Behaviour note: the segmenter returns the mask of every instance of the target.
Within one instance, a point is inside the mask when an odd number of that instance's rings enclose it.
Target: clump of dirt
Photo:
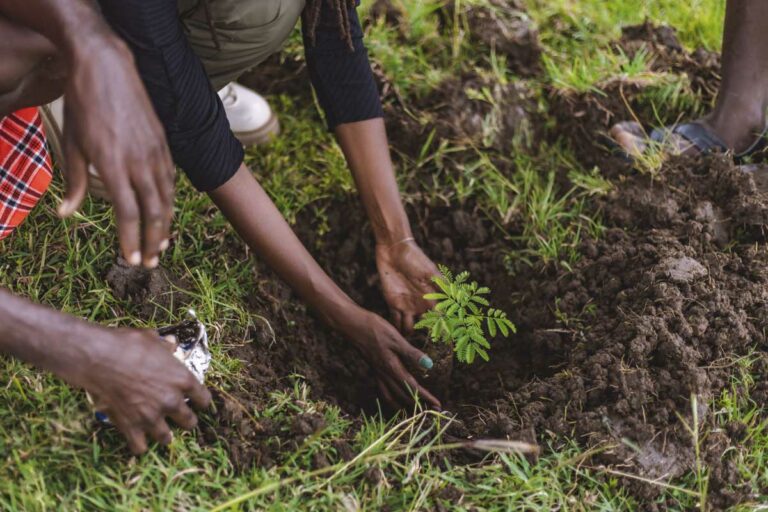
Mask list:
[[[119,257],[117,261],[105,274],[105,279],[112,289],[114,296],[119,299],[127,301],[139,306],[140,313],[146,317],[151,317],[158,307],[169,311],[186,303],[185,294],[172,291],[174,284],[178,284],[163,268],[149,269],[141,267],[130,266],[123,258]]]
[[[423,121],[431,129],[435,129],[438,140],[448,139],[460,144],[470,144],[478,147],[494,149],[500,151],[510,150],[514,145],[528,146],[531,142],[534,129],[532,115],[536,108],[529,89],[520,82],[515,81],[504,84],[492,80],[488,77],[473,75],[449,79],[440,86],[440,94],[431,95],[417,105],[418,110],[427,115]]]
[[[698,95],[704,104],[710,104],[716,96],[720,80],[720,59],[719,54],[702,48],[698,48],[691,52],[685,51],[678,38],[676,30],[672,27],[665,25],[655,25],[646,20],[643,24],[623,27],[621,40],[617,43],[616,48],[621,50],[630,58],[634,58],[638,51],[644,51],[651,56],[651,70],[658,72],[670,72],[686,75],[690,81],[692,91]]]
[[[390,142],[397,152],[412,158],[418,157],[427,138],[433,135],[433,141],[449,141],[455,145],[470,147],[507,154],[515,148],[529,148],[542,130],[541,116],[532,91],[523,83],[518,81],[500,83],[489,76],[474,72],[446,79],[435,93],[414,101],[409,109],[403,108],[403,103],[397,100],[385,103],[384,108]],[[470,151],[455,156],[460,158],[464,156],[476,157],[475,152]]]
[[[481,4],[469,6],[466,13],[467,26],[471,28],[471,36],[474,41],[482,44],[507,57],[510,69],[520,76],[531,76],[537,74],[541,69],[541,48],[538,31],[518,0],[491,0]]]

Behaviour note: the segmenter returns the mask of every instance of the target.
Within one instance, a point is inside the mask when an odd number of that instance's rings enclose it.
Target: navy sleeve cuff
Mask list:
[[[363,42],[363,32],[355,9],[350,9],[351,32],[354,50],[349,49],[346,41],[340,37],[338,27],[322,20],[316,31],[314,45],[305,34],[304,42],[306,57],[310,78],[321,106],[326,114],[326,120],[330,130],[341,124],[383,117],[383,112],[378,89],[371,68],[366,48]]]

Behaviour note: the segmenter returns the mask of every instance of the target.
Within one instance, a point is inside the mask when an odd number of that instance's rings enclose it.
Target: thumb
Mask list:
[[[70,136],[64,135],[65,174],[66,178],[66,189],[64,197],[57,210],[60,217],[66,217],[72,214],[78,209],[85,197],[88,179],[87,176],[87,160],[75,141]]]

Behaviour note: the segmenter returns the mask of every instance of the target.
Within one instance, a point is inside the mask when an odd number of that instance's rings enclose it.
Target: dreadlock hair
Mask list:
[[[344,40],[351,51],[354,50],[350,25],[349,11],[356,8],[356,0],[307,0],[302,16],[302,21],[311,44],[315,45],[316,32],[321,16],[321,12],[324,4],[335,13],[340,38]]]

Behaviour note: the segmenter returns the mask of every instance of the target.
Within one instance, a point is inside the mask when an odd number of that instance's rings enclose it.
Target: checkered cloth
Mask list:
[[[50,158],[45,145],[46,141],[38,108],[26,108],[18,111],[4,118],[0,118],[0,239],[7,237],[24,219],[44,194],[52,180],[52,167]]]

